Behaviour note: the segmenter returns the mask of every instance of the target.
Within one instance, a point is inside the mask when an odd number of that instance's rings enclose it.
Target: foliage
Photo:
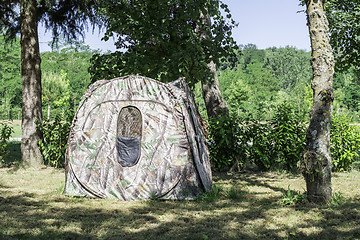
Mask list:
[[[266,50],[266,56],[264,62],[264,67],[270,71],[277,80],[279,85],[284,91],[289,92],[297,87],[296,86],[305,82],[309,84],[312,76],[311,71],[311,67],[309,59],[311,54],[302,50],[298,50],[293,47],[287,46],[283,48],[279,48],[273,47]]]
[[[57,42],[57,45],[53,45],[53,52],[45,52],[41,54],[42,60],[41,66],[43,73],[51,73],[57,75],[66,74],[66,78],[69,82],[69,86],[68,89],[70,96],[65,108],[68,109],[73,109],[74,112],[77,107],[81,97],[84,93],[90,83],[90,74],[88,73],[88,69],[90,65],[90,59],[93,54],[97,52],[92,50],[86,45],[81,41],[74,41],[60,40],[63,42]],[[51,114],[56,116],[57,111]]]
[[[329,22],[330,42],[333,49],[336,60],[336,64],[335,66],[337,71],[342,72],[347,70],[351,67],[355,68],[358,73],[360,69],[359,63],[360,41],[360,25],[359,21],[360,5],[360,0],[353,0],[349,1],[343,0],[328,0],[326,5],[326,9],[327,17]]]
[[[36,0],[36,12],[38,17],[38,21],[44,25],[46,29],[51,30],[55,40],[59,39],[60,36],[64,36],[68,39],[76,39],[79,35],[83,35],[82,31],[87,28],[89,23],[95,25],[101,25],[101,22],[97,15],[96,1],[92,0]],[[21,1],[14,0],[10,0],[0,4],[0,32],[4,32],[7,39],[14,39],[20,30],[21,18],[19,12]]]
[[[261,170],[268,170],[273,167],[276,160],[274,155],[272,139],[271,134],[271,125],[268,123],[262,123],[254,120],[252,121],[248,120],[242,123],[242,127],[246,129],[243,132],[243,139],[244,143],[242,146],[244,147],[242,151],[247,152],[248,161],[253,163]],[[251,146],[246,146],[245,143],[249,145]]]
[[[88,72],[90,58],[96,51],[91,50],[88,45],[84,45],[82,41],[74,41],[60,40],[63,42],[57,42],[56,48],[54,47],[53,52],[45,52],[41,53],[41,65],[43,77],[45,77],[45,82],[48,75],[62,75],[66,74],[69,85],[68,89],[70,96],[69,100],[65,104],[65,108],[75,111],[81,97],[90,83],[90,75]],[[0,119],[21,119],[21,110],[22,98],[21,93],[22,89],[20,67],[20,41],[16,40],[10,44],[6,43],[2,34],[0,37],[0,59],[5,59],[8,61],[1,61],[0,64]],[[51,108],[51,115],[54,116],[62,111]],[[43,91],[46,91],[46,82],[43,86]],[[43,108],[47,108],[47,104],[43,104]],[[58,91],[55,87],[54,91]],[[43,109],[44,113],[47,110]]]
[[[52,72],[44,72],[42,79],[42,95],[43,101],[45,100],[48,104],[48,115],[47,120],[50,120],[50,110],[52,102],[56,107],[62,107],[63,110],[65,107],[69,106],[70,92],[70,83],[67,78],[67,74],[63,71],[61,69],[59,74]]]
[[[237,47],[231,35],[231,30],[235,24],[226,5],[217,0],[202,0],[198,1],[184,0],[169,1],[165,0],[136,0],[131,2],[123,1],[103,1],[100,5],[107,29],[104,40],[115,37],[117,47],[126,51],[94,56],[91,61],[90,73],[93,81],[105,78],[110,78],[128,74],[141,74],[165,82],[173,81],[180,77],[185,77],[191,87],[200,80],[205,81],[210,74],[207,64],[211,61],[218,63],[221,58],[225,58],[233,64],[237,59],[234,51]],[[226,17],[222,16],[221,9],[225,12]],[[212,23],[205,19],[211,17]]]
[[[284,103],[278,106],[273,119],[269,122],[260,122],[253,119],[246,119],[237,124],[237,129],[231,131],[236,134],[238,142],[236,146],[236,153],[242,164],[246,161],[255,164],[259,170],[272,170],[276,169],[290,171],[296,171],[303,152],[305,148],[306,127],[303,120],[303,116],[293,111],[290,105],[286,103]],[[231,151],[226,149],[228,153]]]
[[[343,196],[341,192],[335,192],[332,196],[332,198],[330,204],[331,206],[335,207],[343,205],[344,201],[345,201],[345,197]]]
[[[200,201],[213,202],[217,201],[220,197],[223,191],[223,189],[220,185],[214,184],[213,184],[210,192],[206,192],[203,194],[198,196],[197,199],[198,200]]]
[[[65,152],[66,150],[68,137],[70,132],[71,122],[64,119],[57,115],[54,121],[45,121],[42,123],[36,123],[43,136],[43,140],[38,143],[41,151],[44,158],[44,162],[45,164],[53,167],[60,168],[65,166]]]
[[[259,121],[271,120],[275,113],[278,105],[285,101],[289,102],[300,114],[308,113],[312,103],[312,92],[310,86],[310,82],[312,74],[309,59],[309,53],[292,47],[278,48],[270,48],[263,50],[259,49],[254,45],[250,44],[245,46],[241,46],[242,54],[238,53],[238,65],[234,68],[227,67],[227,65],[219,66],[223,69],[219,74],[219,84],[225,100],[228,102],[231,113],[242,119],[253,118]]]
[[[37,143],[41,138],[38,131],[36,131],[35,119],[42,120],[41,85],[41,69],[40,65],[41,61],[39,50],[39,38],[37,32],[38,22],[43,23],[47,30],[51,30],[55,39],[59,38],[59,31],[68,38],[75,38],[80,35],[89,23],[93,25],[99,25],[99,21],[94,6],[96,2],[92,0],[26,0],[24,1],[12,0],[0,2],[0,33],[5,33],[7,39],[14,39],[17,34],[21,33],[22,67],[21,73],[23,81],[23,86],[22,90],[23,101],[27,103],[22,105],[22,118],[27,120],[23,122],[22,158],[24,165],[31,166],[38,166],[42,165],[42,160]]]
[[[289,171],[296,171],[303,152],[305,148],[306,134],[306,127],[304,121],[304,116],[293,111],[291,105],[284,103],[278,106],[273,119],[269,122],[260,122],[250,118],[240,121],[236,118],[228,117],[223,117],[209,120],[209,142],[210,158],[213,168],[219,170],[225,170],[231,168],[234,164],[238,164],[237,168],[241,169],[246,161],[253,163],[261,170],[270,170],[279,169]]]
[[[306,142],[306,126],[303,120],[304,116],[299,115],[294,112],[289,104],[283,103],[278,108],[276,114],[274,118],[271,122],[272,130],[271,134],[274,145],[273,151],[276,151],[277,164],[280,168],[289,171],[295,171],[305,148]]]
[[[349,115],[352,116],[354,121],[359,121],[360,119],[358,115],[360,108],[360,103],[359,105],[360,97],[360,90],[359,79],[360,75],[351,67],[348,71],[340,72],[335,73],[334,79],[334,83],[335,95],[336,97],[334,101],[334,112],[341,111],[349,111]]]
[[[301,203],[305,201],[306,197],[306,193],[302,193],[290,190],[290,185],[288,185],[288,189],[283,195],[281,199],[281,202],[285,205],[291,205]]]
[[[209,125],[208,132],[209,130],[208,142],[209,140],[210,161],[214,169],[219,170],[224,170],[228,169],[236,163],[238,163],[241,167],[243,163],[241,161],[242,157],[242,153],[240,152],[239,137],[240,136],[238,133],[239,129],[237,120],[228,116],[224,115],[216,118],[209,119]]]
[[[22,92],[21,81],[20,66],[21,62],[20,55],[21,53],[20,48],[19,39],[9,44],[5,42],[5,36],[0,35],[0,60],[1,58],[0,64],[0,114],[1,112],[0,119],[8,119],[10,120],[17,116],[20,111],[21,105],[21,90]]]
[[[14,131],[13,132],[13,128],[7,125],[2,123],[1,125],[0,123],[0,163],[3,164],[5,158],[9,152],[8,147],[8,142],[10,138],[10,137]]]
[[[332,170],[336,172],[341,171],[349,171],[353,162],[359,157],[359,151],[358,147],[360,143],[360,130],[359,126],[354,125],[350,125],[351,121],[347,114],[340,113],[333,116],[332,122],[331,133],[331,151],[333,166]]]
[[[230,111],[233,116],[237,116],[238,118],[242,118],[244,117],[248,114],[248,110],[251,109],[251,108],[250,104],[246,104],[246,102],[248,102],[252,95],[252,90],[250,86],[240,79],[239,78],[236,82],[232,82],[230,86],[224,91],[224,96],[226,96]]]

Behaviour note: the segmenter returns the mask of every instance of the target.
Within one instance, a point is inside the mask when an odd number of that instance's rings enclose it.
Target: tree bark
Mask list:
[[[209,62],[208,66],[212,75],[213,75],[213,79],[207,79],[206,82],[202,82],[202,93],[203,97],[206,107],[207,113],[209,118],[216,118],[217,116],[224,115],[228,115],[229,113],[228,105],[227,105],[226,101],[222,98],[221,93],[219,87],[218,79],[216,70],[216,66],[214,62]]]
[[[216,65],[212,60],[208,65],[211,74],[208,78],[203,81],[201,81],[202,85],[202,93],[203,97],[206,107],[207,113],[209,118],[215,118],[220,115],[228,115],[229,111],[228,106],[226,102],[222,97],[220,90],[219,85],[216,69]],[[201,14],[201,16],[203,23],[208,26],[211,26],[211,20],[209,14]],[[205,31],[202,32],[200,32],[200,37],[205,39],[210,38]]]
[[[310,35],[312,52],[311,61],[313,72],[312,88],[313,90],[313,104],[310,115],[310,124],[307,133],[307,146],[301,164],[301,170],[306,180],[307,192],[307,197],[310,202],[322,204],[328,202],[332,198],[331,175],[331,166],[332,164],[330,150],[330,133],[332,112],[332,108],[334,97],[334,91],[332,86],[334,70],[334,59],[331,47],[329,42],[328,29],[328,23],[324,9],[325,0],[306,0],[308,26]]]
[[[21,15],[21,61],[22,87],[22,140],[21,145],[22,161],[25,167],[39,167],[43,165],[43,159],[40,150],[38,146],[38,142],[41,138],[41,132],[36,128],[35,119],[42,123],[42,113],[41,109],[42,105],[41,100],[41,72],[40,65],[41,61],[39,49],[37,26],[37,5],[36,0],[23,0],[20,7]]]

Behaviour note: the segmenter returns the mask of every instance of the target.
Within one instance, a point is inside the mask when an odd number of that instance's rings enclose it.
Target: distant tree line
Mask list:
[[[82,95],[86,90],[90,82],[90,75],[88,72],[91,57],[96,51],[92,50],[81,42],[73,42],[59,41],[51,52],[45,52],[41,53],[42,63],[41,62],[42,72],[42,89],[43,113],[45,120],[49,117],[53,120],[56,115],[63,115],[66,113],[75,111]],[[10,45],[4,42],[4,37],[0,35],[0,58],[6,60],[0,62],[0,94],[1,98],[0,107],[0,119],[21,119],[21,107],[22,97],[21,93],[22,89],[21,81],[20,66],[21,61],[20,56],[20,46],[19,39]]]
[[[238,65],[234,68],[230,68],[225,61],[219,67],[219,83],[224,99],[228,102],[230,110],[233,115],[243,119],[251,117],[257,120],[271,120],[278,106],[285,102],[291,105],[293,110],[302,115],[307,119],[312,103],[312,94],[311,85],[312,71],[309,59],[311,53],[303,50],[300,50],[290,46],[279,48],[274,47],[265,49],[258,49],[256,45],[252,44],[240,46],[240,50],[238,54]],[[351,68],[343,72],[335,72],[334,81],[335,98],[334,103],[334,113],[345,112],[351,117],[354,122],[360,121],[360,76],[355,69]]]
[[[307,118],[312,102],[312,93],[310,85],[312,72],[309,60],[310,52],[300,50],[290,46],[279,48],[258,49],[255,44],[239,45],[238,55],[238,64],[232,68],[226,61],[222,61],[218,66],[219,83],[222,94],[228,105],[232,115],[242,119],[251,118],[262,121],[267,121],[272,119],[278,106],[285,102],[290,104],[293,110]],[[75,111],[82,95],[91,82],[91,77],[87,70],[91,67],[90,59],[100,52],[92,50],[82,42],[72,42],[60,41],[53,51],[41,53],[42,80],[43,90],[42,97],[44,118],[54,119],[56,115]],[[6,61],[0,61],[0,119],[21,119],[21,103],[20,46],[18,41],[11,45],[5,44],[3,36],[0,36],[0,57]],[[356,70],[350,69],[344,72],[336,72],[334,82],[335,95],[334,112],[347,112],[355,123],[360,120],[360,76]],[[206,112],[199,86],[198,84],[194,89],[201,112],[205,117]]]

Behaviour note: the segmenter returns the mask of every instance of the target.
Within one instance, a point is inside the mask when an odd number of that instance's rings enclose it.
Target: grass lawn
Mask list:
[[[333,174],[333,190],[336,194],[335,201],[331,204],[321,207],[310,204],[305,201],[296,204],[284,205],[282,199],[290,187],[292,194],[304,192],[305,184],[301,175],[291,175],[274,172],[262,173],[254,173],[250,172],[233,174],[220,173],[214,174],[214,192],[203,199],[192,201],[154,201],[124,202],[111,200],[72,198],[62,196],[64,185],[64,169],[45,168],[40,170],[29,170],[10,168],[0,168],[0,239],[157,239],[302,239],[360,239],[360,172]]]

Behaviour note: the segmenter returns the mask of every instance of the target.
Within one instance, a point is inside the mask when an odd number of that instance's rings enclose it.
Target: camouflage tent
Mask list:
[[[101,198],[113,198],[127,201],[157,198],[168,199],[191,199],[200,194],[211,189],[212,179],[207,147],[204,141],[203,129],[199,117],[192,95],[184,81],[180,79],[170,84],[166,84],[147,78],[139,76],[128,76],[109,80],[101,80],[90,86],[83,97],[72,124],[66,155],[66,184],[64,194],[72,196],[83,196]]]

